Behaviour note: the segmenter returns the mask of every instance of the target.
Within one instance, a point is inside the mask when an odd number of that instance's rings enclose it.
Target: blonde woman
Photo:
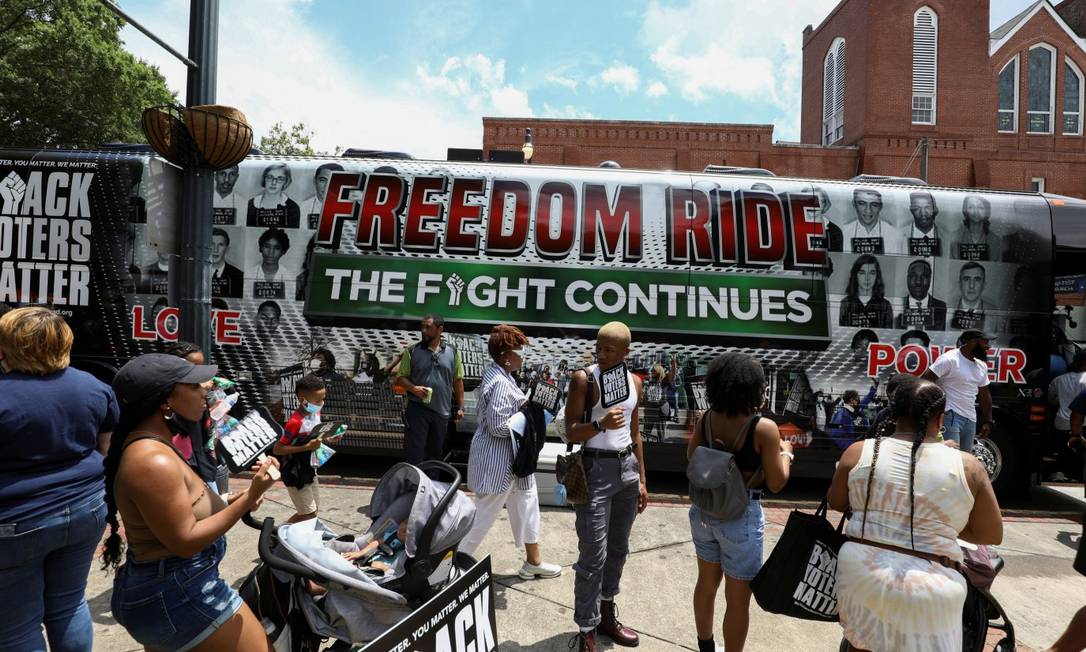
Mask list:
[[[87,373],[68,367],[73,333],[62,318],[47,308],[17,308],[0,317],[0,493],[0,595],[0,650],[45,650],[45,637],[54,652],[88,651],[92,649],[92,620],[84,597],[90,564],[106,524],[102,452],[119,417],[118,405],[110,388]]]

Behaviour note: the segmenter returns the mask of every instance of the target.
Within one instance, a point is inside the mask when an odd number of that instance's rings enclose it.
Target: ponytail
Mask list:
[[[119,529],[118,513],[114,486],[119,468],[126,439],[139,423],[155,412],[165,397],[157,401],[150,401],[145,404],[122,409],[119,423],[112,433],[108,450],[104,462],[105,488],[105,502],[107,506],[107,523],[109,527],[109,534],[104,543],[102,557],[102,570],[115,570],[120,564],[124,548]]]

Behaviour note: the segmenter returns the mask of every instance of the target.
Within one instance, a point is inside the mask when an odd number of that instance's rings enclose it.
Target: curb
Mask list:
[[[1045,511],[1022,509],[1002,509],[1004,520],[1015,522],[1028,522],[1067,521],[1082,524],[1083,513],[1078,511]],[[374,489],[380,480],[329,475],[320,475],[321,486],[363,489]],[[765,509],[786,510],[796,509],[814,512],[820,501],[812,500],[788,501],[775,499],[763,500],[762,504]],[[649,505],[661,507],[684,508],[689,506],[689,497],[681,494],[650,494]],[[249,481],[252,476],[251,471],[231,475],[232,479]],[[465,485],[461,488],[468,494],[473,495]]]

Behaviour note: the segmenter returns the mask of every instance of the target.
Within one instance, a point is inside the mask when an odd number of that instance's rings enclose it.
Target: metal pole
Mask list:
[[[920,157],[920,176],[923,181],[928,182],[928,160],[929,142],[927,137],[922,137],[920,143],[921,152]]]
[[[212,342],[210,312],[211,289],[210,254],[212,223],[213,174],[210,170],[188,169],[183,173],[180,224],[180,256],[177,267],[177,289],[180,312],[180,337],[201,346],[210,363]],[[189,56],[198,66],[188,69],[186,105],[191,106],[215,103],[217,75],[217,48],[219,0],[190,0],[189,37]]]
[[[195,62],[181,54],[167,43],[149,30],[126,13],[111,0],[99,0],[105,7],[117,15],[167,51],[176,58],[190,68],[198,68]]]

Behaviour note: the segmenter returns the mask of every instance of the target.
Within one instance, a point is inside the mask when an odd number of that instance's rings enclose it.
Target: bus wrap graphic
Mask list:
[[[377,256],[316,254],[305,313],[309,318],[340,320],[403,320],[434,312],[454,321],[487,325],[505,322],[560,328],[594,329],[609,320],[620,320],[640,331],[680,334],[818,339],[829,337],[824,282],[802,277],[693,272],[678,270],[574,267],[559,265],[527,265]]]

